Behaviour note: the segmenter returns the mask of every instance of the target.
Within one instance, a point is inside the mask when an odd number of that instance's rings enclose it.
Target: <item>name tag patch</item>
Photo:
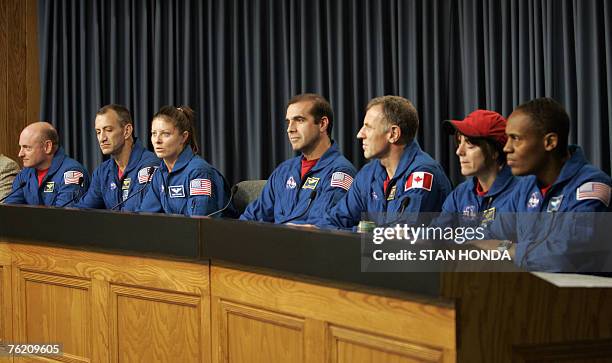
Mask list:
[[[308,177],[305,182],[302,188],[303,189],[315,189],[320,179],[321,178],[312,177]]]
[[[54,190],[54,182],[48,182],[46,183],[45,183],[43,192],[46,193],[52,193]]]
[[[127,178],[123,180],[122,186],[122,190],[129,190],[131,183],[131,178]]]
[[[481,225],[486,225],[491,222],[495,219],[496,209],[497,208],[493,207],[489,209],[488,209],[483,212],[483,216],[482,220]]]
[[[172,198],[183,198],[185,197],[185,193],[184,186],[182,185],[178,185],[176,186],[170,186],[168,187],[169,193],[169,197]]]
[[[387,201],[390,201],[395,199],[395,197],[397,189],[397,185],[393,185],[391,189],[387,198]]]
[[[559,210],[561,203],[563,199],[563,195],[559,196],[551,198],[547,207],[547,212],[556,212]]]

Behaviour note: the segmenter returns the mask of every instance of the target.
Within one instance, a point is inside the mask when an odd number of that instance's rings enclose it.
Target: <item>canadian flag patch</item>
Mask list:
[[[412,189],[424,189],[430,192],[432,187],[433,181],[433,174],[426,172],[412,172],[408,178],[405,184],[405,191]]]

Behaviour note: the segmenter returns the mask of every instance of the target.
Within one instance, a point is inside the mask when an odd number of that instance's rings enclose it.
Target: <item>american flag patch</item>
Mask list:
[[[152,168],[150,167],[146,167],[148,168],[143,168],[139,170],[138,175],[138,182],[141,184],[147,183],[149,180],[149,168]]]
[[[83,177],[83,173],[79,171],[68,171],[64,173],[64,181],[65,185],[72,184],[79,184],[79,179]]]
[[[584,200],[595,199],[600,201],[609,207],[610,198],[611,194],[611,188],[607,184],[599,182],[589,182],[580,186],[577,190],[576,199],[579,200]]]
[[[331,184],[330,182],[331,187],[339,187],[344,189],[348,191],[352,184],[353,180],[353,179],[350,175],[343,172],[334,172],[332,175],[331,180]]]
[[[204,195],[211,196],[212,194],[212,184],[210,180],[208,179],[194,179],[190,181],[190,195]]]

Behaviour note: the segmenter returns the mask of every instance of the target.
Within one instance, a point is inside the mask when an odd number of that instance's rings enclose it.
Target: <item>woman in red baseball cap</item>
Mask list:
[[[445,126],[448,132],[455,136],[457,144],[456,154],[459,158],[462,175],[469,178],[454,189],[444,202],[442,212],[447,216],[461,216],[461,223],[486,225],[494,219],[497,213],[508,211],[509,194],[517,180],[512,174],[510,169],[506,164],[506,158],[503,148],[507,139],[505,132],[506,120],[503,116],[495,112],[486,110],[477,110],[469,114],[463,121],[455,120],[445,121]]]

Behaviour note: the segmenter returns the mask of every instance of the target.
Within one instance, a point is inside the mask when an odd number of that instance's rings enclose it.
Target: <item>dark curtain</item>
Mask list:
[[[399,94],[412,100],[419,111],[421,122],[418,138],[423,148],[443,164],[455,182],[459,181],[456,158],[450,138],[442,133],[441,120],[462,117],[476,108],[489,108],[507,116],[517,104],[539,96],[551,96],[564,104],[573,121],[571,140],[582,145],[591,161],[609,173],[612,107],[612,2],[604,0],[266,0],[91,0],[39,0],[41,76],[41,118],[56,124],[67,152],[92,170],[102,160],[92,128],[96,110],[107,103],[124,103],[134,113],[137,135],[147,144],[151,116],[162,106],[187,104],[196,110],[202,156],[222,171],[231,182],[267,177],[277,164],[292,155],[283,125],[287,99],[305,91],[321,93],[329,99],[335,111],[334,137],[347,157],[358,166],[364,165],[360,144],[355,137],[364,116],[364,108],[370,98],[386,94]]]

